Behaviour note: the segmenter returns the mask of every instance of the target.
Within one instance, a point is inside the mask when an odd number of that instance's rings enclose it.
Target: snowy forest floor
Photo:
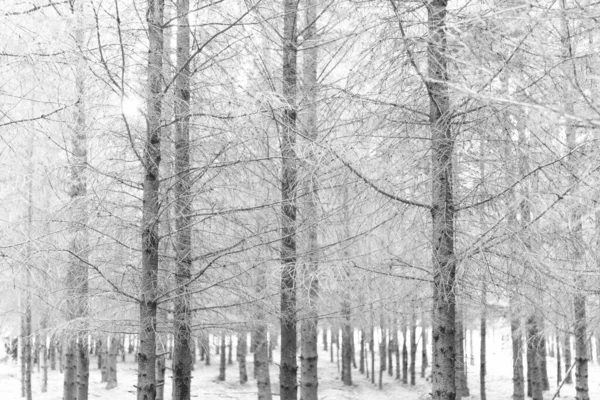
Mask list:
[[[416,400],[429,399],[430,383],[420,377],[420,353],[417,358],[417,386],[404,385],[388,375],[387,370],[383,376],[383,390],[379,390],[376,384],[372,384],[364,375],[353,369],[353,386],[345,387],[340,380],[336,362],[330,362],[330,354],[321,351],[319,363],[319,399],[324,400],[367,400],[374,399]],[[233,365],[228,365],[226,381],[221,383],[217,378],[219,369],[218,356],[213,356],[212,365],[206,366],[202,360],[198,362],[193,373],[192,397],[205,400],[223,399],[246,400],[255,400],[257,395],[256,382],[253,378],[253,355],[249,354],[247,361],[249,381],[243,385],[238,382],[238,366],[236,361]],[[100,372],[96,367],[95,357],[90,358],[90,399],[110,400],[135,399],[136,367],[132,356],[128,354],[126,363],[118,363],[118,387],[111,390],[105,390],[106,383],[100,383]],[[510,353],[503,344],[497,343],[488,349],[487,399],[492,400],[510,400],[512,388],[512,370]],[[3,360],[0,364],[0,400],[16,400],[21,398],[20,393],[19,367],[15,362]],[[32,381],[34,400],[60,400],[62,396],[62,375],[57,371],[49,371],[48,393],[41,393],[40,386],[41,374],[35,366]],[[468,381],[471,394],[467,399],[479,399],[479,366],[477,357],[474,365],[468,365]],[[600,366],[593,362],[589,370],[591,400],[600,400]],[[544,393],[544,400],[551,399],[556,389],[556,359],[548,356],[548,368],[551,390]],[[274,394],[278,393],[278,365],[274,362],[270,367],[272,385]],[[563,386],[560,399],[574,399],[575,384]],[[166,372],[165,399],[171,399],[171,383],[169,370]],[[376,370],[380,358],[376,355]],[[274,356],[278,356],[275,349]]]

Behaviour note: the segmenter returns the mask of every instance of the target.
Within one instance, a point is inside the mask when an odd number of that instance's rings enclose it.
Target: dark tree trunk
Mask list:
[[[395,350],[396,372],[395,379],[400,381],[401,377],[401,369],[400,352],[399,331],[397,324],[394,328],[395,334],[396,343]]]
[[[359,369],[359,373],[363,374],[364,372],[365,374],[365,334],[364,330],[361,330],[360,333],[361,334],[360,338],[360,342]]]
[[[416,331],[416,316],[417,315],[413,314],[411,322],[411,326],[410,330],[411,334],[411,347],[410,351],[411,355],[410,368],[410,385],[415,387],[416,383],[416,356],[417,352]]]
[[[451,113],[448,82],[449,78],[446,31],[447,0],[432,0],[427,2],[428,18],[428,80],[427,88],[430,100],[429,112],[430,116],[432,160],[431,168],[432,174],[432,205],[431,209],[432,221],[433,265],[433,296],[432,341],[433,354],[432,371],[432,400],[456,400],[455,379],[455,309],[456,258],[454,254],[454,222],[453,179],[453,155],[454,139],[450,124]]]
[[[108,357],[108,375],[106,389],[112,389],[117,387],[117,359],[119,346],[117,338],[113,336],[110,341],[110,345]]]
[[[483,304],[480,325],[480,400],[486,400],[486,363],[487,347],[486,343],[487,329],[487,287],[484,281],[482,285],[482,294]],[[516,362],[520,362],[520,353],[521,349],[519,346],[518,350],[519,354],[518,353],[519,358]],[[514,341],[513,343],[513,352],[514,350]],[[515,368],[513,365],[513,373]],[[513,362],[514,360],[514,354],[513,356]]]
[[[226,380],[226,367],[227,365],[226,360],[227,356],[226,349],[226,337],[224,333],[223,332],[221,336],[220,349],[220,363],[219,374],[218,378],[221,382]]]
[[[374,328],[372,325],[371,328],[369,346],[371,354],[371,383],[374,384],[375,382],[375,353],[374,332]]]
[[[575,353],[576,398],[578,400],[589,400],[588,371],[588,358],[587,339],[586,300],[583,294],[577,293],[574,297],[575,329],[575,338],[576,342]]]
[[[379,373],[379,377],[378,386],[381,391],[382,388],[382,382],[383,374],[386,369],[386,340],[387,342],[385,326],[381,325],[381,337],[379,347],[380,364]]]
[[[407,346],[408,328],[404,322],[403,323],[403,338],[402,359],[403,357],[402,364],[402,383],[404,384],[408,384],[408,351]]]
[[[567,332],[564,339],[564,347],[563,351],[564,355],[564,364],[566,375],[565,383],[572,384],[571,361],[571,338],[569,333]]]
[[[227,363],[228,365],[232,365],[233,364],[232,353],[232,336],[229,336],[229,338],[227,346]]]
[[[156,347],[158,279],[159,221],[160,212],[159,197],[159,171],[161,156],[161,146],[162,106],[163,90],[162,86],[163,76],[163,22],[164,0],[148,0],[146,15],[149,43],[148,57],[147,104],[146,111],[147,127],[146,138],[144,146],[144,176],[142,220],[141,227],[142,244],[140,310],[139,341],[139,350],[137,354],[138,369],[137,388],[137,400],[155,400],[156,394]]]
[[[350,317],[351,310],[349,301],[344,301],[342,304],[342,317],[344,318],[343,322],[342,337],[342,381],[344,385],[351,386],[352,384],[352,345],[353,335]]]
[[[550,389],[548,376],[547,365],[547,361],[546,356],[547,358],[546,339],[543,333],[540,339],[539,355],[540,365],[540,370],[542,382],[542,391],[546,391]]]
[[[283,85],[283,98],[286,104],[284,108],[280,142],[282,162],[281,173],[281,260],[282,264],[281,281],[281,344],[280,371],[280,400],[297,400],[297,321],[296,298],[296,217],[297,210],[296,199],[297,172],[296,141],[296,131],[297,107],[296,103],[297,85],[297,38],[298,0],[285,0],[283,12],[283,65],[282,69]]]
[[[422,355],[421,374],[421,378],[425,378],[426,376],[426,370],[428,367],[428,357],[427,353],[428,337],[427,327],[424,316],[422,318],[422,352],[421,357]]]
[[[246,366],[247,344],[247,337],[246,332],[241,332],[238,334],[237,353],[237,359],[239,364],[239,368],[240,382],[242,384],[246,383],[248,379]]]
[[[540,333],[538,329],[538,322],[536,316],[529,316],[527,323],[527,348],[528,370],[528,394],[535,400],[543,400],[542,387],[542,381],[539,356],[540,338]]]
[[[256,376],[258,391],[258,400],[272,400],[271,385],[270,380],[268,358],[268,350],[267,329],[266,325],[262,324],[258,326],[256,333],[256,338],[255,361]]]
[[[328,351],[327,333],[327,328],[324,328],[322,333],[323,343],[323,349],[324,351]]]

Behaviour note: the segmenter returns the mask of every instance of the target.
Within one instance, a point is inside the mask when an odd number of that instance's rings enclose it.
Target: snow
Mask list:
[[[380,390],[355,369],[352,370],[354,385],[346,388],[340,380],[336,362],[330,362],[330,354],[320,351],[319,368],[319,399],[324,400],[374,400],[378,399],[413,400],[427,399],[431,385],[424,379],[420,378],[420,350],[417,357],[417,386],[404,385],[390,377],[386,371],[383,376],[383,390]],[[225,382],[218,381],[218,357],[212,356],[212,366],[205,366],[203,361],[198,361],[193,372],[192,397],[205,400],[227,399],[244,400],[256,400],[256,383],[253,377],[252,353],[247,356],[247,363],[249,382],[243,385],[238,383],[238,366],[236,362],[227,368],[227,378]],[[487,392],[487,400],[510,400],[512,388],[512,361],[508,339],[500,330],[489,335],[488,359]],[[118,387],[111,390],[105,390],[106,383],[100,383],[100,372],[96,367],[95,356],[90,359],[90,399],[107,400],[135,399],[136,367],[132,356],[128,354],[126,363],[118,362]],[[0,364],[0,400],[20,400],[19,367],[16,362],[4,360]],[[48,393],[41,393],[40,388],[41,373],[35,366],[32,380],[33,398],[37,400],[62,400],[62,375],[57,371],[49,371]],[[468,379],[471,396],[467,399],[479,399],[479,351],[475,348],[475,365],[468,364]],[[589,370],[591,400],[600,400],[600,366],[591,362]],[[548,368],[551,390],[544,393],[544,400],[551,399],[556,389],[556,359],[548,356]],[[574,399],[575,388],[572,384],[563,386],[560,399]],[[277,393],[277,364],[273,363],[270,367],[273,393]],[[171,386],[169,370],[167,370],[167,381],[165,385],[165,399],[171,399]],[[478,331],[473,334],[474,341],[478,340]],[[376,369],[380,358],[376,354]],[[277,358],[277,349],[273,354]]]

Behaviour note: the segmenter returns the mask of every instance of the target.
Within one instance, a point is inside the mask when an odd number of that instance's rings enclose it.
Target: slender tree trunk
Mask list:
[[[374,332],[374,328],[372,324],[371,325],[371,332],[369,345],[371,353],[371,383],[375,385],[375,351]]]
[[[378,387],[381,391],[382,388],[382,382],[383,374],[386,369],[386,331],[384,326],[382,322],[381,327],[381,335],[379,347],[379,354],[380,362]]]
[[[306,91],[304,95],[306,100],[304,120],[304,136],[307,141],[307,163],[310,169],[306,173],[307,178],[304,183],[306,194],[304,203],[307,228],[307,254],[306,271],[304,275],[308,280],[305,285],[308,289],[308,316],[302,321],[301,368],[301,400],[318,400],[318,349],[317,345],[318,337],[318,296],[319,284],[318,277],[319,255],[318,232],[319,221],[317,201],[318,189],[318,159],[314,150],[316,141],[318,137],[317,114],[317,60],[318,55],[317,24],[317,0],[306,0],[305,7],[305,28],[303,32],[304,38],[303,79]],[[326,331],[324,328],[324,347],[327,348],[326,337]]]
[[[155,400],[164,400],[165,373],[166,371],[166,357],[165,353],[168,345],[166,343],[168,339],[165,334],[161,334],[158,338],[157,343],[157,352],[155,368],[156,368],[156,381],[157,385],[156,390],[156,396]]]
[[[557,388],[557,392],[559,396],[560,394],[560,388],[559,388],[562,381],[561,357],[560,350],[560,338],[558,334],[556,337],[556,351],[557,371]]]
[[[346,300],[342,302],[342,316],[344,322],[342,332],[342,380],[344,385],[351,386],[352,384],[352,347],[353,335],[351,323],[351,317],[350,302]]]
[[[247,343],[247,337],[246,332],[238,332],[237,353],[237,359],[239,364],[239,368],[240,382],[242,384],[246,383],[248,379],[246,365]]]
[[[539,356],[540,364],[540,370],[542,382],[542,391],[546,391],[550,389],[549,385],[549,381],[547,367],[547,358],[546,339],[544,334],[540,338]],[[542,330],[543,328],[542,326],[543,322],[540,322],[540,326]]]
[[[25,266],[24,271],[25,276],[24,282],[25,292],[23,298],[24,302],[21,319],[21,347],[22,396],[28,400],[32,400],[32,302],[31,295],[33,289],[32,284],[32,272],[30,266]],[[28,161],[27,186],[27,235],[28,239],[27,250],[28,263],[30,263],[33,255],[32,243],[33,215],[33,141],[30,141],[28,148]]]
[[[395,350],[396,372],[395,377],[396,381],[401,379],[401,369],[400,352],[399,331],[397,323],[395,327],[394,327],[396,343]]]
[[[427,327],[424,316],[422,316],[422,352],[421,357],[422,355],[421,374],[421,378],[425,378],[426,376],[426,370],[428,367],[428,357],[427,353],[428,337]]]
[[[417,326],[416,325],[416,316],[413,312],[411,323],[411,349],[410,351],[411,355],[410,370],[410,382],[411,386],[416,386],[416,356],[417,352],[416,331]]]
[[[565,382],[565,383],[570,384],[572,384],[571,363],[571,338],[569,332],[565,333],[564,344],[564,352],[563,350],[564,356],[565,371],[567,374]]]
[[[359,366],[359,373],[362,373],[361,374],[365,373],[365,334],[364,330],[361,329],[360,334],[360,345]]]
[[[542,387],[542,381],[539,355],[540,337],[540,333],[538,329],[538,325],[537,316],[533,315],[528,318],[527,325],[527,341],[528,363],[528,386],[531,391],[531,397],[535,400],[543,400]]]
[[[226,337],[224,333],[221,334],[220,351],[220,361],[219,374],[218,378],[221,382],[226,380],[226,364],[227,366],[226,360],[227,356],[226,349]]]
[[[65,356],[64,377],[63,400],[76,400],[77,390],[77,369],[76,340],[69,338],[65,347]]]
[[[576,400],[589,400],[588,371],[587,329],[586,312],[586,300],[583,294],[577,293],[574,297],[575,325],[575,337],[576,343],[575,347],[576,353],[575,357],[576,369],[575,375],[576,377]]]
[[[446,42],[446,26],[447,0],[432,0],[427,2],[429,39],[428,44],[428,80],[427,88],[430,100],[430,115],[432,158],[432,203],[433,283],[432,345],[433,349],[432,374],[432,400],[456,400],[455,382],[455,303],[456,259],[454,255],[454,215],[452,157],[454,140],[450,125],[450,103],[448,83],[449,78]]]
[[[469,352],[470,364],[471,366],[475,366],[474,348],[473,329],[470,329],[469,332]]]
[[[40,354],[42,375],[41,384],[41,393],[47,393],[48,377],[48,353],[47,338],[45,334],[41,339],[40,348]],[[44,325],[43,329],[47,328]]]
[[[149,43],[148,59],[147,104],[146,114],[147,122],[147,128],[143,159],[144,175],[142,222],[142,259],[140,303],[139,350],[137,354],[138,369],[137,386],[137,400],[155,400],[156,394],[156,327],[158,283],[159,218],[159,171],[161,156],[161,126],[163,89],[162,84],[163,58],[163,22],[164,0],[149,0],[146,15]]]
[[[393,369],[394,371],[393,364],[393,360],[394,346],[395,344],[393,334],[394,331],[392,327],[389,331],[387,354],[388,359],[387,362],[387,367],[388,375],[393,378]],[[395,327],[395,322],[394,325]]]
[[[52,370],[56,370],[56,357],[57,341],[54,333],[50,337],[48,351],[48,356],[50,364],[50,369]]]
[[[297,33],[296,28],[297,20],[298,0],[284,0],[283,43],[283,97],[286,103],[283,113],[283,126],[281,132],[282,177],[281,182],[282,207],[281,230],[282,237],[281,246],[281,258],[283,266],[281,280],[281,341],[280,374],[280,392],[281,400],[297,400],[297,366],[296,355],[297,351],[296,334],[297,317],[296,304],[296,193],[297,177],[296,142],[296,130],[297,108],[296,104],[297,82]]]
[[[110,390],[118,386],[117,377],[117,360],[119,345],[118,340],[114,335],[110,340],[110,344],[107,363],[108,367],[108,373],[106,389]]]
[[[403,338],[402,359],[403,357],[402,364],[402,383],[404,384],[408,384],[408,352],[407,345],[408,329],[405,322],[403,320],[403,328],[402,326],[403,334]]]
[[[323,349],[324,351],[328,351],[328,346],[327,337],[328,331],[327,333],[327,328],[323,328],[322,336],[323,340]]]
[[[101,346],[99,350],[101,355],[101,383],[108,382],[109,359],[109,341],[108,337],[104,337],[101,343]]]
[[[191,238],[192,216],[192,187],[190,179],[190,143],[189,120],[191,96],[190,85],[190,47],[189,0],[177,0],[177,75],[175,81],[175,115],[176,119],[175,130],[175,190],[174,194],[176,235],[175,240],[175,275],[176,295],[174,301],[173,325],[174,341],[172,369],[173,375],[172,400],[189,400],[191,396],[191,372],[193,367],[191,352],[191,297],[189,285],[192,271],[192,243]]]
[[[227,363],[228,365],[232,365],[233,364],[232,355],[232,337],[230,334],[228,338],[227,349]]]
[[[483,304],[481,313],[480,330],[480,400],[486,400],[486,362],[487,348],[486,344],[487,328],[487,286],[485,280],[482,284],[482,298]],[[521,347],[519,346],[517,350],[518,352],[518,359],[515,360],[513,353],[513,362],[521,363],[520,358]],[[515,351],[514,344],[514,338],[513,341],[513,352]],[[513,366],[513,375],[515,371],[515,366]],[[513,391],[515,388],[513,385]]]
[[[257,339],[257,346],[255,352],[255,360],[256,376],[258,391],[258,400],[271,400],[272,398],[270,378],[269,374],[268,353],[267,326],[263,324],[258,326],[256,333]]]

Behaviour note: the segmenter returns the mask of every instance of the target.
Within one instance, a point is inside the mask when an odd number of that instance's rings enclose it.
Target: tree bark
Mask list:
[[[379,349],[380,362],[378,387],[381,391],[382,387],[382,382],[383,374],[386,369],[386,331],[383,323],[380,325],[381,329],[381,336],[380,340]],[[383,320],[383,316],[381,319]]]
[[[374,332],[374,328],[372,324],[371,323],[371,328],[369,345],[371,353],[371,383],[374,384],[375,382],[375,353]]]
[[[576,368],[575,366],[576,388],[576,400],[589,400],[588,371],[587,327],[586,314],[586,300],[583,294],[577,293],[574,297],[575,327],[575,337],[576,343],[575,347],[576,353],[575,358]]]
[[[570,384],[572,384],[572,375],[570,371],[571,369],[571,338],[569,332],[565,333],[564,344],[564,362],[565,372],[567,372],[565,383]]]
[[[117,377],[117,360],[119,345],[117,338],[113,336],[110,341],[110,345],[109,349],[107,366],[108,372],[107,382],[106,389],[109,390],[114,388],[118,386]]]
[[[173,327],[174,331],[174,340],[172,370],[173,374],[172,400],[189,400],[191,396],[191,373],[193,365],[191,351],[191,297],[189,285],[192,272],[192,203],[193,197],[190,176],[190,143],[189,120],[191,96],[190,87],[190,47],[189,0],[177,0],[177,75],[175,79],[175,148],[175,179],[174,192],[176,233],[175,238],[175,275],[176,295],[174,299]]]
[[[226,364],[227,366],[226,359],[227,355],[226,350],[226,337],[224,333],[221,334],[220,351],[220,361],[219,374],[218,378],[221,382],[226,380]]]
[[[308,290],[307,315],[302,323],[301,366],[301,400],[318,400],[318,350],[317,346],[318,334],[318,296],[319,284],[318,277],[319,255],[318,233],[319,221],[317,201],[318,189],[318,161],[314,148],[318,137],[317,114],[317,61],[318,53],[317,26],[317,0],[306,0],[305,9],[304,49],[303,68],[303,74],[305,90],[304,97],[306,101],[304,127],[304,136],[307,141],[307,161],[308,169],[304,185],[306,193],[304,208],[305,206],[307,241],[306,270],[304,276],[306,277],[305,286]],[[324,330],[324,347],[327,348],[326,337],[326,330]]]
[[[298,0],[284,0],[283,20],[283,97],[286,103],[283,112],[281,136],[280,142],[282,159],[281,180],[281,193],[282,197],[281,210],[281,259],[282,263],[281,282],[281,341],[280,374],[280,392],[281,400],[297,400],[297,364],[296,357],[297,349],[296,270],[296,215],[297,211],[296,200],[297,170],[296,149],[296,130],[297,108],[296,102],[297,84],[297,33],[296,29],[297,21]]]
[[[352,361],[353,345],[352,347],[353,335],[351,321],[351,315],[350,302],[345,299],[342,303],[342,315],[344,324],[342,331],[342,381],[344,385],[351,386],[352,384]]]
[[[265,324],[260,324],[256,330],[257,344],[255,352],[255,362],[256,376],[258,391],[258,400],[272,400],[271,385],[270,380],[268,358],[268,351],[267,328]]]
[[[148,0],[148,6],[146,16],[149,42],[147,91],[146,106],[147,129],[143,160],[144,176],[142,222],[142,261],[140,303],[139,351],[137,355],[138,366],[137,393],[138,400],[155,400],[156,394],[156,326],[158,283],[159,217],[159,171],[161,156],[161,124],[163,91],[162,86],[163,54],[163,22],[164,0]]]
[[[454,253],[454,215],[452,162],[454,141],[450,125],[450,103],[448,83],[449,78],[447,49],[446,28],[447,0],[432,0],[427,2],[428,18],[428,76],[427,89],[430,101],[429,111],[430,117],[432,153],[432,202],[433,284],[432,344],[433,350],[432,373],[432,400],[456,400],[455,380],[455,303],[456,259]]]
[[[416,383],[416,362],[417,346],[416,337],[417,339],[416,332],[416,315],[413,313],[411,321],[411,326],[410,330],[411,338],[411,347],[410,351],[411,355],[410,370],[410,385],[415,387]]]
[[[542,387],[542,381],[539,356],[540,337],[540,333],[538,329],[538,323],[536,315],[533,315],[528,318],[527,325],[527,347],[528,369],[528,394],[535,400],[543,400]]]
[[[68,337],[65,349],[64,383],[63,388],[63,400],[76,400],[77,392],[77,360],[76,341]]]
[[[487,347],[486,343],[487,327],[487,286],[485,280],[482,284],[482,300],[483,304],[481,313],[480,330],[480,400],[486,400],[486,363]],[[520,357],[521,347],[518,347],[517,351],[519,357],[515,360],[513,353],[513,362],[520,363]],[[513,375],[515,372],[515,366],[513,366]],[[513,352],[515,351],[513,341]]]
[[[402,364],[402,383],[404,384],[408,384],[408,351],[407,346],[408,328],[403,320],[403,325],[402,329],[403,333]]]
[[[360,334],[360,342],[359,369],[359,373],[363,374],[364,372],[365,374],[365,334],[364,330],[361,329]]]
[[[101,358],[100,356],[101,362],[101,383],[108,382],[109,360],[109,353],[108,349],[109,349],[108,337],[104,337],[101,343],[100,352]]]
[[[323,328],[322,336],[323,344],[323,349],[324,351],[328,351],[327,334],[327,328]]]
[[[42,375],[41,384],[41,393],[47,393],[48,377],[48,347],[46,342],[47,338],[44,334],[41,343],[41,351],[40,351]]]
[[[557,391],[559,396],[560,394],[560,389],[559,387],[562,381],[561,357],[560,350],[560,339],[558,334],[557,333],[556,340],[556,351],[557,371],[557,388],[559,388]]]
[[[542,382],[542,390],[545,391],[550,390],[549,383],[547,367],[547,358],[546,339],[542,332],[540,339],[539,355],[540,365],[540,370]],[[543,332],[542,322],[540,322],[540,327]]]
[[[427,325],[425,321],[425,317],[423,314],[422,319],[422,351],[421,378],[426,378],[426,370],[428,367],[428,357],[427,352],[428,338]]]
[[[243,384],[247,382],[248,380],[246,365],[247,343],[247,337],[246,332],[238,332],[237,353],[237,358],[239,366],[240,383]]]

